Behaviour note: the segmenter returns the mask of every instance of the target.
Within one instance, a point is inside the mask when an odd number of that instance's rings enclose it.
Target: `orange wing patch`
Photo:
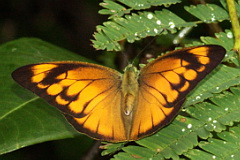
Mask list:
[[[125,129],[125,127],[122,120],[121,107],[121,95],[119,90],[115,89],[116,90],[110,90],[108,91],[109,93],[107,97],[100,101],[94,99],[94,101],[99,101],[95,104],[88,104],[94,106],[83,118],[75,118],[71,116],[66,116],[69,121],[80,131],[86,133],[91,136],[98,139],[103,139],[109,141],[124,141],[127,139]],[[92,107],[88,107],[86,108],[90,108]]]

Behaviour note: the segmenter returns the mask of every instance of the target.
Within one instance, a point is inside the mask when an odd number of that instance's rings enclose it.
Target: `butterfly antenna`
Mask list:
[[[155,37],[149,42],[148,43],[137,55],[136,55],[132,62],[132,64],[133,64],[137,57],[141,54],[152,44],[155,39],[156,41],[156,37]]]

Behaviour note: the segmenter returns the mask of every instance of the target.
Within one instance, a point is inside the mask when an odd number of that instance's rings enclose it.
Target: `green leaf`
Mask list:
[[[114,143],[102,142],[102,144],[105,144],[101,147],[104,149],[106,149],[102,151],[101,155],[104,156],[108,154],[112,154],[117,151],[121,150],[124,146],[125,143]]]
[[[229,19],[229,15],[228,15],[227,11],[217,5],[213,4],[198,4],[200,5],[193,6],[193,5],[189,7],[187,6],[185,6],[185,10],[202,21],[206,23],[212,23],[214,22],[221,21]]]
[[[136,10],[147,9],[153,6],[160,6],[162,5],[167,6],[181,2],[181,0],[150,0],[152,1],[146,0],[130,0],[132,1],[126,0],[119,0],[115,1],[111,0],[103,0],[105,1],[99,4],[105,9],[100,10],[99,13],[101,14],[108,15],[112,15],[108,18],[118,17],[122,16],[125,14],[129,14],[132,10]]]
[[[168,10],[164,9],[161,11],[155,11],[154,13],[150,12],[139,12],[138,14],[126,15],[125,18],[120,17],[118,18],[113,18],[113,21],[108,21],[103,23],[103,27],[102,25],[97,26],[97,31],[94,35],[95,40],[92,40],[94,47],[98,49],[106,49],[109,51],[113,50],[118,51],[122,49],[119,43],[119,41],[126,39],[129,43],[133,43],[134,41],[139,40],[148,36],[154,36],[162,34],[166,34],[168,32],[175,33],[179,29],[183,27],[191,27],[196,25],[192,22],[186,22],[181,18],[175,14]]]
[[[10,74],[18,67],[28,64],[50,61],[73,60],[80,60],[84,61],[88,60],[73,53],[40,40],[31,38],[24,38],[4,44],[0,46],[1,63],[0,72],[0,83],[1,87],[0,92],[0,108],[1,106],[0,115],[0,155],[27,146],[46,141],[54,140],[72,137],[78,133],[70,126],[61,113],[51,106],[50,106],[41,99],[38,98],[30,92],[24,89],[14,82]]]

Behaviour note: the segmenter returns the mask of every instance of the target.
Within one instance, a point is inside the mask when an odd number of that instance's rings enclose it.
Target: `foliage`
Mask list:
[[[196,41],[185,45],[206,44],[216,44],[221,45],[226,48],[227,52],[224,63],[220,65],[200,83],[198,87],[188,96],[183,110],[172,123],[153,135],[130,144],[119,143],[115,144],[106,144],[102,153],[104,155],[120,151],[112,157],[117,160],[146,158],[154,160],[165,159],[178,159],[182,158],[199,159],[214,159],[218,157],[221,159],[239,159],[240,155],[237,151],[240,149],[239,143],[240,123],[239,125],[240,103],[240,72],[238,68],[232,66],[239,66],[238,59],[232,49],[234,44],[232,31],[227,29],[223,32],[217,33],[215,38],[207,36],[201,37],[201,41]],[[24,38],[1,45],[0,50],[2,66],[0,70],[1,97],[0,102],[1,109],[0,114],[0,155],[27,146],[46,141],[72,137],[77,134],[56,109],[51,107],[42,100],[17,85],[10,77],[12,71],[18,67],[27,64],[48,61],[73,60],[90,61],[75,54],[37,39]],[[186,15],[182,18],[165,6],[176,6],[180,4],[181,0],[104,0],[100,5],[105,8],[99,11],[100,14],[109,15],[109,19],[101,25],[97,26],[94,36],[93,45],[96,49],[104,49],[114,51],[119,51],[125,49],[121,42],[123,41],[131,43],[142,40],[147,37],[152,36],[157,36],[156,42],[162,41],[161,36],[166,36],[170,37],[179,31],[189,27],[197,27],[202,24],[209,23],[218,23],[224,21],[229,24],[229,16],[224,1],[220,1],[222,6],[220,4],[194,5],[185,5]],[[156,6],[161,10],[150,10]],[[189,21],[187,17],[194,17],[198,19],[189,18]],[[182,37],[190,41],[190,38]],[[239,3],[236,8],[240,8]]]
[[[95,40],[93,40],[94,47],[98,49],[105,49],[109,51],[113,50],[118,51],[122,49],[118,41],[125,40],[131,43],[142,38],[149,36],[153,36],[170,33],[175,33],[176,31],[185,27],[191,27],[195,26],[199,23],[211,23],[220,22],[224,20],[228,20],[229,18],[227,11],[221,7],[217,5],[213,4],[199,5],[195,6],[193,5],[189,6],[185,6],[185,10],[194,16],[201,20],[199,21],[195,21],[187,22],[177,15],[170,11],[166,9],[162,9],[161,11],[149,12],[143,11],[139,11],[136,13],[129,12],[134,9],[137,10],[148,8],[151,2],[142,0],[146,3],[141,3],[142,7],[138,9],[140,2],[136,3],[136,5],[131,7],[131,9],[125,8],[121,6],[116,2],[108,0],[101,4],[107,9],[100,10],[100,13],[105,14],[110,14],[110,20],[105,22],[101,25],[97,26],[97,32],[94,34]],[[159,4],[154,3],[154,5],[164,5],[163,1],[159,1]],[[168,1],[168,5],[178,2],[179,1]],[[122,4],[126,1],[121,1]],[[127,1],[125,5],[128,6]]]

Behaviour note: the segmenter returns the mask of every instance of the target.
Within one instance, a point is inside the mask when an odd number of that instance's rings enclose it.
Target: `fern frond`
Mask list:
[[[109,0],[103,0],[105,1],[99,4],[105,9],[100,10],[99,13],[101,14],[108,15],[112,15],[108,18],[110,19],[114,17],[120,17],[124,15],[125,14],[129,14],[132,10],[136,10],[147,9],[153,6],[162,6],[160,5],[168,6],[172,4],[180,3],[182,1],[180,0],[130,0],[132,1],[126,0],[115,0],[117,1]]]
[[[239,153],[240,147],[240,125],[235,126],[237,127],[230,127],[229,131],[225,131],[217,134],[218,138],[209,138],[207,142],[206,141],[202,141],[199,143],[199,147],[203,150],[196,149],[192,149],[185,153],[183,154],[187,157],[193,160],[206,159],[240,159],[240,151]]]
[[[227,11],[217,5],[213,4],[198,4],[200,5],[193,6],[193,5],[189,7],[187,6],[185,6],[185,10],[202,21],[206,23],[212,23],[214,22],[221,21],[229,19],[229,15],[228,15]]]
[[[125,15],[130,13],[132,9],[133,10],[139,10],[148,8],[152,6],[167,5],[174,4],[180,2],[177,0],[167,1],[163,0],[161,1],[153,0],[155,1],[143,0],[140,1],[136,0],[131,1],[125,0],[119,0],[117,1],[107,0],[102,3],[103,7],[107,8],[100,11],[100,13],[105,14],[109,14],[112,19],[109,21],[105,22],[101,25],[97,26],[97,31],[94,35],[95,40],[92,40],[93,46],[97,49],[105,49],[109,51],[118,51],[122,49],[119,42],[126,39],[129,43],[133,43],[134,41],[139,40],[148,36],[154,36],[164,34],[168,31],[172,33],[176,32],[176,29],[180,29],[184,27],[191,27],[195,26],[199,23],[207,23],[220,22],[224,20],[228,20],[229,16],[226,10],[219,6],[214,4],[208,4],[204,5],[202,4],[194,6],[185,6],[184,9],[194,16],[201,20],[199,21],[187,22],[175,14],[167,10],[158,11],[154,12],[139,12],[136,14]],[[239,9],[240,7],[238,4],[237,6]],[[128,6],[129,8],[124,7]],[[120,17],[124,15],[124,17]]]
[[[128,15],[124,18],[118,17],[120,18],[113,18],[113,21],[104,22],[102,27],[101,25],[97,26],[97,31],[94,35],[95,40],[92,40],[94,47],[98,49],[102,49],[113,50],[117,51],[121,50],[121,46],[118,42],[125,39],[130,43],[132,43],[136,40],[139,40],[148,36],[154,36],[162,34],[165,34],[169,32],[174,33],[179,29],[183,27],[191,27],[197,25],[193,22],[187,22],[175,14],[168,10],[165,9],[161,11],[155,11],[154,13],[150,12],[140,12],[137,14]]]

